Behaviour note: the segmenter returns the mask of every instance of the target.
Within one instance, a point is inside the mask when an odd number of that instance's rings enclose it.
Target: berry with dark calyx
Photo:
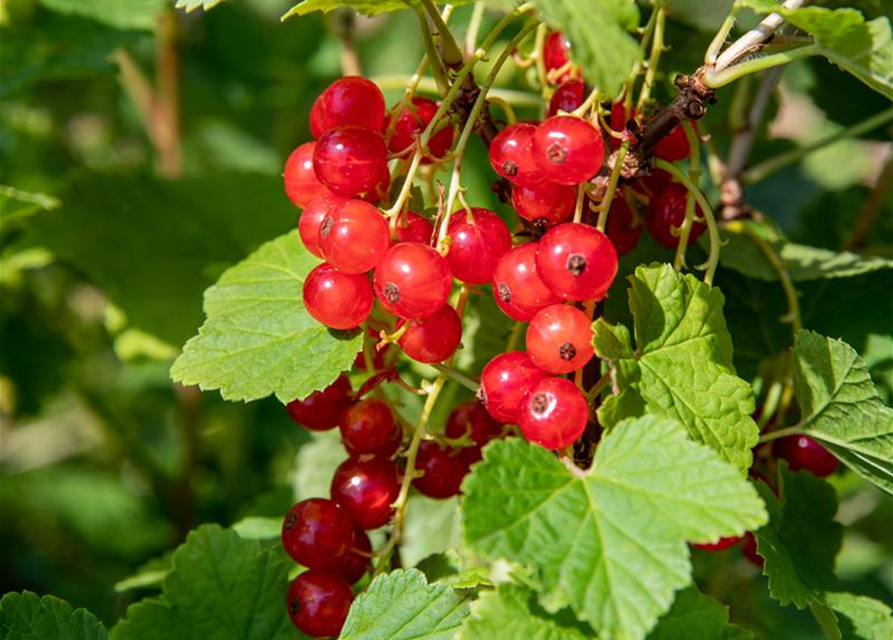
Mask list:
[[[342,412],[348,405],[350,401],[351,387],[348,378],[342,374],[330,385],[323,390],[314,392],[303,399],[290,401],[286,407],[288,413],[294,422],[312,431],[324,431],[336,427]]]
[[[401,111],[394,126],[394,132],[388,143],[388,147],[391,153],[404,157],[412,153],[417,140],[435,116],[439,105],[432,99],[423,97],[412,98],[412,104]],[[430,157],[436,159],[444,157],[452,146],[455,130],[453,124],[448,124],[429,139],[427,147]],[[422,162],[427,164],[432,161],[427,157],[423,157]]]
[[[385,102],[381,90],[370,80],[357,76],[347,76],[332,83],[315,101],[310,115],[311,131],[316,138],[328,131],[335,128],[349,125],[358,126],[378,132],[382,130],[385,118]]]
[[[742,553],[744,557],[757,567],[761,569],[763,568],[765,562],[763,557],[758,554],[757,549],[757,543],[755,535],[751,532],[747,532],[744,536],[744,543],[742,546]]]
[[[656,241],[663,246],[674,250],[679,245],[679,237],[673,233],[673,229],[678,229],[684,223],[687,194],[687,189],[681,184],[670,182],[662,185],[658,182],[655,186],[655,192],[646,210],[645,223],[649,232]],[[689,235],[688,244],[693,244],[706,228],[704,222],[694,222]],[[703,211],[696,203],[695,208],[695,217],[703,219]]]
[[[396,463],[390,460],[378,457],[361,460],[351,458],[340,465],[337,469],[332,480],[331,489],[332,499],[347,509],[356,524],[366,530],[376,529],[388,523],[394,515],[393,504],[397,498],[400,487],[400,474]]]
[[[637,220],[635,214],[622,194],[619,190],[612,200],[606,226],[605,233],[612,243],[618,255],[622,256],[633,250],[639,242],[644,226]]]
[[[539,125],[533,137],[533,156],[542,178],[559,184],[576,185],[587,181],[598,172],[604,161],[605,150],[601,134],[592,124],[585,120],[570,116],[552,116]]]
[[[346,407],[340,418],[339,427],[345,447],[351,455],[374,454],[386,457],[393,455],[399,446],[401,439],[400,429],[395,423],[392,411],[385,402],[377,399],[365,399]]]
[[[536,256],[536,270],[544,284],[556,295],[568,300],[599,300],[604,297],[614,280],[618,267],[617,253],[608,237],[594,227],[578,223],[564,223],[549,230],[539,241]]]
[[[726,537],[720,538],[716,543],[692,544],[691,546],[698,549],[712,552],[725,550],[737,544],[742,540],[742,536],[734,536],[730,537]]]
[[[313,161],[314,152],[316,148],[316,142],[307,142],[297,147],[289,156],[284,167],[283,177],[286,194],[291,201],[297,206],[304,208],[320,196],[331,195],[329,188],[318,179],[314,170]]]
[[[594,355],[592,344],[593,336],[591,321],[585,313],[572,306],[557,304],[542,309],[532,318],[526,332],[527,353],[536,366],[552,374],[565,374],[582,368]]]
[[[299,219],[299,231],[301,239],[305,247],[309,252],[318,257],[323,257],[319,242],[319,234],[322,223],[327,214],[336,206],[342,202],[343,198],[330,194],[315,199],[304,208]]]
[[[468,436],[478,447],[482,447],[490,441],[499,437],[503,434],[503,424],[491,416],[481,402],[475,400],[466,402],[458,406],[451,412],[446,421],[444,434],[449,438],[456,439]]]
[[[508,316],[518,321],[528,321],[542,308],[560,302],[560,298],[545,285],[537,273],[535,260],[537,249],[537,243],[529,243],[512,248],[501,258],[494,271],[492,285],[494,298],[500,309]]]
[[[524,436],[530,441],[540,445],[549,450],[557,450],[569,446],[581,436],[588,421],[588,406],[585,396],[571,381],[564,378],[550,377],[542,380],[536,384],[526,397],[521,408],[519,425]]]
[[[457,349],[461,339],[462,331],[461,321],[457,313],[448,303],[431,315],[426,317],[399,321],[396,328],[406,327],[405,331],[398,341],[399,345],[410,358],[419,362],[430,364],[442,362],[450,358]]]
[[[354,597],[349,583],[344,577],[332,572],[309,570],[299,575],[291,584],[288,591],[287,602],[289,616],[292,622],[302,633],[314,638],[327,638],[336,637],[340,634]]]
[[[564,67],[570,62],[571,44],[565,35],[560,31],[554,31],[547,36],[544,42],[543,51],[543,62],[547,72],[555,71]],[[575,70],[569,69],[558,78],[558,82],[562,82],[573,76]]]
[[[483,403],[487,410],[495,419],[507,424],[517,424],[523,408],[524,401],[529,392],[542,380],[548,377],[547,373],[536,367],[527,354],[521,351],[511,351],[494,357],[484,368],[481,375],[481,384],[480,391]]]
[[[533,151],[534,136],[537,130],[537,126],[529,123],[519,123],[505,127],[499,132],[493,140],[489,149],[489,161],[495,172],[515,185],[534,185],[542,181],[543,177],[534,158]]]
[[[287,513],[283,522],[281,534],[282,544],[289,556],[298,563],[311,569],[331,570],[339,566],[353,546],[355,526],[346,510],[334,501],[320,498],[313,498],[296,503]]]
[[[691,152],[690,144],[684,128],[682,124],[678,124],[665,136],[658,141],[654,148],[654,155],[669,162],[675,162],[688,157]]]
[[[568,113],[572,112],[584,104],[586,90],[583,81],[578,79],[570,79],[558,86],[550,99],[548,111],[547,115],[550,117],[559,114],[560,111]]]
[[[380,261],[390,245],[390,232],[387,220],[374,206],[362,200],[351,199],[343,201],[331,208],[322,221],[319,232],[319,244],[324,258],[333,266],[344,273],[353,274],[364,273],[374,268]]]
[[[344,197],[352,197],[373,189],[381,182],[384,173],[387,169],[387,148],[380,133],[359,126],[345,126],[327,131],[317,142],[313,156],[313,165],[317,178],[333,192]]]
[[[354,538],[354,544],[352,550],[346,554],[341,563],[334,571],[340,575],[350,584],[356,583],[371,567],[371,559],[372,547],[370,539],[364,530],[356,528]]]
[[[302,291],[304,305],[310,315],[319,322],[331,328],[344,330],[357,327],[367,318],[372,309],[374,298],[369,279],[364,275],[344,274],[325,262],[313,269],[306,277]]]
[[[533,186],[515,186],[512,190],[512,205],[519,216],[541,228],[548,228],[565,220],[573,213],[576,201],[576,188],[545,181]]]
[[[435,441],[424,441],[420,444],[414,468],[425,473],[421,476],[413,479],[412,484],[421,493],[426,496],[437,499],[443,499],[456,495],[460,492],[460,484],[469,471],[469,465],[459,449],[451,449],[443,447]]]
[[[424,244],[430,244],[432,239],[433,231],[433,225],[428,219],[416,213],[410,211],[402,215],[397,223],[395,233],[398,242],[416,242]]]
[[[471,219],[465,210],[459,210],[451,215],[447,233],[451,240],[448,253],[446,257],[454,277],[459,280],[471,284],[482,284],[490,281],[498,261],[512,246],[511,235],[507,226],[497,214],[484,208],[473,208]]]
[[[776,441],[773,448],[774,452],[777,457],[787,461],[792,471],[806,470],[818,477],[827,477],[836,471],[839,465],[838,459],[826,449],[812,438],[804,435],[798,435],[781,438]]]
[[[422,318],[433,314],[445,304],[452,286],[452,276],[446,259],[430,246],[419,243],[396,243],[387,252],[374,271],[374,287],[376,295],[386,310],[404,318]]]

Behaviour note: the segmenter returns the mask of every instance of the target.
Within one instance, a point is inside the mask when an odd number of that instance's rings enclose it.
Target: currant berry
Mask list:
[[[594,355],[592,344],[593,336],[591,321],[586,314],[572,306],[558,304],[547,307],[539,311],[531,320],[526,333],[526,343],[528,356],[538,368],[553,374],[565,374],[582,368]]]
[[[549,230],[539,241],[536,256],[536,270],[544,284],[556,295],[569,300],[600,300],[606,295],[617,273],[618,263],[617,253],[607,236],[593,227],[578,223],[564,223]]]
[[[462,331],[461,321],[457,313],[448,303],[429,317],[398,321],[398,329],[406,327],[405,331],[398,341],[399,345],[410,358],[419,362],[430,364],[442,362],[450,358],[457,349],[461,339]]]
[[[371,204],[376,206],[384,199],[388,196],[390,185],[390,174],[386,163],[382,168],[378,181],[374,187],[362,194],[362,199]]]
[[[533,155],[533,146],[534,136],[537,130],[537,126],[529,123],[518,123],[504,128],[494,138],[489,149],[489,160],[492,167],[499,175],[515,185],[534,185],[542,181],[542,176]]]
[[[549,450],[556,450],[569,446],[582,435],[588,420],[588,405],[583,394],[571,381],[564,378],[550,377],[538,382],[526,397],[521,408],[519,425],[524,436],[530,441],[540,445]]]
[[[571,47],[571,43],[561,31],[554,31],[547,36],[544,42],[543,51],[543,62],[547,72],[557,71],[565,67],[570,61]],[[557,78],[558,82],[563,82],[574,75],[574,69],[568,69]]]
[[[576,189],[570,186],[545,181],[534,186],[516,186],[512,188],[512,204],[517,214],[522,218],[529,221],[539,228],[546,229],[565,220],[573,213],[576,200]]]
[[[806,470],[818,477],[827,477],[836,471],[839,465],[837,458],[811,437],[803,435],[780,438],[773,447],[776,456],[787,461],[792,471]]]
[[[294,422],[312,431],[323,431],[331,429],[337,426],[341,413],[350,401],[351,387],[348,378],[342,374],[333,383],[323,390],[314,392],[303,399],[290,401],[286,407],[288,413]]]
[[[638,243],[644,227],[640,224],[622,193],[618,191],[612,201],[607,221],[605,233],[612,243],[618,255],[625,255],[634,249]]]
[[[646,211],[645,222],[648,231],[659,244],[670,249],[675,249],[679,243],[679,237],[673,234],[673,230],[681,227],[685,220],[685,215],[687,192],[685,186],[671,182],[662,185],[656,184],[658,190],[655,197],[650,201]],[[703,222],[695,222],[692,226],[689,236],[688,245],[693,244],[706,228]],[[703,218],[703,212],[700,207],[696,205],[695,210],[696,217]]]
[[[355,275],[342,273],[326,262],[315,267],[307,276],[303,286],[303,299],[304,305],[310,315],[319,322],[333,329],[349,329],[359,326],[368,316],[371,311],[373,303],[372,288],[367,277],[363,275]]]
[[[426,496],[437,499],[443,499],[459,494],[462,481],[469,471],[469,466],[459,450],[446,448],[433,441],[424,441],[420,444],[415,465],[416,469],[423,472],[422,476],[415,478],[412,483],[419,492]]]
[[[463,209],[451,215],[447,233],[451,240],[448,253],[446,257],[454,277],[461,281],[471,284],[482,284],[490,281],[498,261],[512,246],[511,235],[507,226],[497,214],[484,208],[473,208],[471,220]]]
[[[327,131],[317,142],[313,156],[313,166],[317,178],[333,192],[344,197],[352,197],[373,189],[380,183],[383,173],[387,171],[387,149],[380,133],[359,126],[345,126]]]
[[[400,473],[394,461],[376,457],[363,460],[349,459],[340,465],[334,475],[331,486],[331,494],[333,499],[347,509],[356,524],[366,530],[376,529],[388,523],[394,515],[393,504],[397,498],[400,487]]]
[[[290,509],[283,522],[281,534],[283,546],[290,557],[300,564],[311,569],[331,570],[339,566],[353,546],[355,526],[346,510],[331,500],[315,498],[299,502]]]
[[[333,266],[343,273],[354,274],[364,273],[374,268],[381,260],[390,245],[390,233],[387,221],[373,205],[361,200],[352,199],[343,201],[332,208],[323,219],[319,231],[319,244],[324,258]]]
[[[404,318],[419,318],[431,315],[441,308],[446,302],[452,286],[452,277],[447,260],[431,247],[420,243],[407,242],[393,245],[376,268],[374,274],[374,284],[375,292],[381,303],[388,311]]]
[[[613,131],[623,134],[625,139],[629,140],[630,143],[634,143],[636,139],[630,131],[628,125],[629,121],[636,117],[636,109],[633,107],[628,117],[625,106],[623,102],[617,102],[612,105],[610,117],[610,126]],[[623,139],[613,136],[608,136],[609,146],[612,150],[618,149],[621,145]]]
[[[371,557],[372,547],[370,539],[364,530],[357,528],[355,531],[353,548],[344,558],[342,562],[335,572],[342,576],[349,584],[355,584],[371,567]]]
[[[365,399],[347,407],[340,417],[339,426],[345,448],[353,455],[366,454],[375,454],[385,457],[392,456],[399,446],[401,438],[400,430],[396,424],[391,410],[385,402],[375,399]]]
[[[515,320],[524,322],[529,321],[541,308],[560,302],[560,298],[545,285],[537,273],[535,261],[537,250],[537,243],[528,243],[511,249],[501,258],[494,272],[492,284],[495,301],[502,311]]]
[[[398,242],[416,242],[424,244],[430,244],[432,239],[433,231],[433,225],[428,219],[414,212],[406,212],[398,222],[396,226],[396,238]]]
[[[317,177],[314,170],[313,161],[314,152],[317,144],[316,142],[308,142],[297,147],[289,156],[284,167],[283,178],[286,193],[288,197],[296,206],[304,208],[319,197],[332,194],[330,190]]]
[[[737,544],[742,540],[742,536],[734,536],[730,537],[726,537],[720,538],[716,543],[692,544],[693,547],[701,550],[713,552],[716,551],[721,551],[729,548]]]
[[[763,568],[765,562],[763,557],[758,554],[756,536],[751,532],[747,532],[744,537],[744,543],[742,546],[742,553],[744,557],[757,567],[761,569]]]
[[[302,242],[307,250],[317,257],[323,257],[319,242],[319,234],[322,223],[327,214],[344,200],[340,197],[330,194],[317,198],[305,207],[301,214],[298,227]]]
[[[547,115],[551,117],[562,112],[571,113],[582,105],[585,100],[585,86],[582,80],[576,79],[571,79],[564,82],[557,87],[550,100]]]
[[[669,162],[675,162],[688,157],[691,153],[691,149],[689,141],[683,126],[677,125],[654,146],[654,155]]]
[[[339,636],[353,600],[353,593],[349,583],[341,576],[335,573],[311,570],[299,575],[290,585],[287,598],[289,616],[292,622],[302,633],[314,638],[327,638]]]
[[[309,120],[310,130],[314,139],[317,139],[327,131],[322,119],[322,93],[314,101],[310,113]]]
[[[521,351],[511,351],[494,357],[482,370],[480,391],[484,405],[489,413],[497,420],[507,424],[517,424],[527,395],[539,382],[549,375],[536,367],[527,354]]]
[[[482,447],[490,441],[500,437],[503,433],[503,424],[489,414],[483,404],[478,401],[469,401],[458,406],[451,412],[446,421],[444,434],[449,438],[456,439],[468,436],[478,447]]]
[[[418,97],[412,99],[412,106],[406,108],[400,113],[394,126],[394,131],[388,146],[391,153],[406,157],[410,154],[417,139],[424,131],[435,116],[438,109],[438,103],[428,98]],[[442,158],[452,146],[455,130],[451,123],[429,138],[427,148],[431,158]],[[426,164],[432,161],[427,157],[423,157],[422,162]]]
[[[357,76],[348,76],[335,81],[317,98],[311,111],[311,131],[316,138],[334,128],[350,125],[362,127],[378,132],[382,130],[385,117],[385,102],[381,90],[370,80]]]
[[[537,128],[533,138],[533,156],[542,178],[559,184],[576,185],[589,180],[598,172],[604,161],[605,150],[600,132],[590,123],[582,119],[570,116],[554,116],[547,119]]]

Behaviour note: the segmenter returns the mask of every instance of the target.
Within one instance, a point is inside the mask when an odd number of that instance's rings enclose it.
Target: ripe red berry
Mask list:
[[[776,441],[773,448],[776,456],[787,461],[792,471],[806,470],[819,477],[825,477],[835,472],[839,465],[838,459],[826,449],[812,438],[804,435],[784,437]]]
[[[313,157],[313,165],[317,178],[333,192],[344,197],[352,197],[374,189],[382,179],[383,172],[387,171],[387,149],[380,133],[359,126],[345,126],[327,131],[317,142]]]
[[[289,415],[296,423],[310,430],[317,431],[323,431],[331,429],[337,426],[341,413],[350,401],[351,386],[347,377],[342,374],[333,383],[323,390],[314,392],[305,398],[289,402],[286,408]]]
[[[618,102],[613,104],[610,116],[610,126],[613,131],[624,134],[625,138],[633,144],[636,140],[627,126],[630,120],[636,118],[636,110],[634,106],[631,110],[631,114],[627,116],[626,108],[623,102]],[[621,146],[622,139],[614,136],[608,136],[609,147],[614,151]]]
[[[526,342],[528,355],[536,366],[552,374],[565,374],[582,368],[594,355],[592,344],[593,336],[591,321],[585,313],[572,306],[557,304],[542,309],[532,318],[526,332]]]
[[[747,532],[744,536],[744,543],[742,547],[742,553],[746,559],[747,559],[758,568],[762,569],[765,562],[763,557],[758,554],[757,549],[757,543],[755,535],[751,532]]]
[[[380,261],[390,245],[390,233],[387,220],[373,205],[361,200],[351,199],[342,201],[330,209],[322,221],[319,232],[319,244],[324,258],[333,266],[343,273],[354,274],[364,273],[374,268]]]
[[[322,251],[319,244],[319,233],[324,218],[334,207],[341,203],[343,199],[333,194],[329,194],[316,199],[305,207],[301,214],[298,227],[301,239],[305,247],[309,252],[318,257],[323,257]]]
[[[544,42],[543,51],[543,62],[547,72],[554,71],[562,68],[570,61],[571,47],[571,43],[561,31],[554,31],[547,36]],[[574,75],[574,69],[567,69],[557,80],[561,83]]]
[[[490,441],[501,436],[503,432],[503,424],[489,414],[483,404],[478,401],[468,401],[458,406],[451,412],[446,421],[444,434],[449,438],[455,439],[469,436],[478,447],[482,447]]]
[[[319,638],[337,637],[340,633],[353,600],[353,593],[349,583],[338,574],[329,572],[310,570],[299,575],[290,585],[287,598],[289,616],[293,624],[303,633],[310,637]]]
[[[588,405],[583,394],[571,381],[564,378],[550,377],[542,380],[536,384],[526,397],[521,408],[519,425],[524,436],[530,441],[540,445],[549,450],[556,450],[569,446],[582,435],[588,420]]]
[[[398,449],[401,439],[400,429],[396,424],[391,410],[385,402],[377,399],[366,399],[346,407],[340,418],[339,426],[345,448],[352,454],[375,454],[385,457],[391,456]]]
[[[357,582],[371,567],[371,557],[372,547],[370,539],[364,530],[357,528],[355,531],[353,548],[344,558],[341,564],[335,571],[345,579],[350,584]]]
[[[533,156],[542,178],[559,184],[576,185],[588,180],[596,174],[603,164],[605,152],[601,134],[592,124],[585,120],[570,116],[553,116],[544,121],[537,129],[533,137]]]
[[[687,190],[684,186],[677,183],[670,182],[665,184],[654,183],[656,192],[649,203],[646,211],[645,222],[647,229],[654,239],[664,247],[675,249],[679,243],[679,237],[673,234],[673,229],[681,227],[685,219]],[[688,244],[693,244],[703,232],[706,227],[703,222],[695,222],[692,226],[689,237]],[[696,204],[695,209],[695,216],[703,219],[703,210]]]
[[[303,299],[304,305],[310,315],[319,322],[333,329],[349,329],[359,326],[368,316],[373,306],[373,293],[368,278],[364,275],[355,275],[342,273],[327,263],[322,263],[316,267],[307,275],[303,287]]]
[[[314,102],[310,117],[312,134],[317,138],[325,132],[341,126],[352,125],[366,128],[378,132],[382,131],[385,115],[385,104],[383,94],[377,86],[369,80],[358,76],[348,76],[335,81]]]
[[[469,471],[469,465],[459,449],[452,449],[443,447],[435,441],[423,441],[419,448],[415,466],[417,470],[424,472],[422,476],[415,478],[412,483],[419,492],[426,496],[437,499],[444,499],[459,493],[462,481]]]
[[[512,191],[512,205],[519,216],[529,221],[540,228],[548,228],[563,221],[573,213],[576,201],[576,188],[545,181],[533,186],[513,186]]]
[[[742,540],[742,536],[734,536],[730,537],[726,537],[720,538],[716,543],[692,544],[693,547],[701,550],[714,552],[715,551],[719,551],[727,549],[737,544]]]
[[[528,243],[512,249],[502,257],[494,271],[492,284],[494,297],[499,308],[510,317],[518,321],[528,321],[542,308],[560,301],[559,297],[552,292],[543,282],[537,273],[535,258],[537,250],[537,243]]]
[[[549,230],[539,241],[536,256],[536,270],[544,284],[556,295],[569,300],[600,300],[606,295],[617,273],[618,261],[616,252],[610,240],[594,227],[578,223],[564,223]]]
[[[669,162],[674,162],[686,158],[690,155],[691,149],[689,141],[683,126],[680,124],[674,127],[670,132],[657,143],[654,148],[654,155]]]
[[[539,381],[547,377],[547,373],[536,367],[527,354],[521,351],[511,351],[494,357],[482,370],[480,391],[485,408],[495,419],[507,424],[517,424],[522,410],[524,399]]]
[[[550,100],[547,116],[559,115],[559,110],[568,113],[572,112],[581,106],[585,100],[585,86],[583,81],[578,79],[571,79],[564,82],[557,87]]]
[[[331,570],[339,566],[354,544],[354,525],[347,511],[332,500],[314,498],[299,502],[292,507],[286,515],[282,526],[281,537],[283,546],[290,557],[300,564],[311,569]]]
[[[331,486],[331,494],[333,499],[347,509],[356,524],[366,530],[376,529],[388,523],[394,514],[393,504],[397,498],[400,487],[400,474],[395,462],[385,459],[376,457],[364,460],[350,459],[341,464],[335,472]]]
[[[374,284],[375,292],[381,303],[388,311],[404,318],[419,318],[431,315],[441,308],[446,302],[452,286],[452,277],[447,260],[431,247],[420,243],[409,242],[393,245],[376,268],[374,274]]]
[[[472,208],[472,220],[463,209],[452,214],[447,233],[451,240],[449,251],[446,257],[454,277],[461,281],[471,284],[482,284],[490,281],[498,261],[512,246],[511,235],[508,228],[501,218],[492,211],[482,208]]]
[[[428,219],[416,213],[410,211],[405,213],[397,223],[396,228],[396,238],[398,242],[418,242],[424,244],[430,244],[432,239],[433,231],[433,225]]]
[[[489,149],[489,158],[491,166],[499,175],[515,185],[534,185],[544,180],[533,157],[533,140],[538,126],[528,123],[519,123],[504,127],[493,140]]]
[[[299,146],[291,153],[286,162],[283,174],[284,185],[287,196],[297,206],[304,208],[316,199],[322,196],[331,194],[330,190],[317,177],[314,170],[313,161],[314,152],[317,142],[308,142]]]
[[[456,311],[450,305],[446,304],[429,317],[398,321],[398,329],[406,325],[406,330],[397,342],[410,358],[419,362],[431,364],[445,361],[451,357],[458,347],[461,339],[462,331],[461,321]]]
[[[636,218],[631,208],[622,193],[618,191],[612,201],[607,221],[605,233],[611,241],[618,255],[624,255],[633,250],[638,243],[644,227]]]
[[[412,99],[412,105],[401,111],[394,126],[394,131],[388,146],[391,152],[405,157],[411,154],[417,139],[424,131],[436,114],[439,105],[429,98],[417,97]],[[455,129],[453,124],[449,124],[428,139],[428,150],[431,157],[436,159],[444,157],[452,145]],[[430,163],[430,159],[425,157],[422,163]]]

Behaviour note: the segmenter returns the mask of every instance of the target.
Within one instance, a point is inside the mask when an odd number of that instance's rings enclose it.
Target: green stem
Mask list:
[[[610,384],[611,380],[610,370],[602,375],[589,391],[585,393],[587,404],[591,405],[599,394]]]
[[[704,73],[703,80],[705,85],[714,89],[719,88],[747,75],[753,74],[767,69],[792,62],[799,59],[821,54],[821,47],[815,43],[784,52],[759,57],[730,66],[720,71],[709,70]]]
[[[476,392],[481,384],[470,377],[444,364],[433,364],[432,367],[448,378],[458,383],[472,391]]]
[[[678,242],[676,252],[674,259],[674,268],[677,272],[686,266],[685,256],[691,231],[694,223],[695,213],[695,198],[692,192],[688,191],[686,195],[685,217],[682,224],[679,228]]]
[[[462,64],[464,58],[462,50],[456,41],[446,23],[438,10],[432,0],[421,0],[430,21],[436,30],[435,34],[440,37],[443,63],[448,67],[454,67]]]
[[[792,435],[797,435],[803,433],[803,429],[801,425],[795,425],[793,426],[773,431],[762,435],[759,440],[759,444],[761,444]]]
[[[705,65],[710,66],[714,65],[729,35],[737,20],[738,6],[736,2],[720,27],[716,35],[708,47],[705,56]]]
[[[650,97],[650,93],[655,81],[657,71],[661,55],[664,49],[664,34],[665,30],[667,7],[660,3],[654,10],[657,14],[654,27],[651,51],[637,105],[637,109],[638,113],[642,113],[643,109]]]
[[[467,29],[465,39],[465,48],[466,56],[472,56],[476,48],[477,37],[479,33],[485,9],[485,4],[482,0],[474,3],[473,11]]]
[[[417,16],[422,34],[422,38],[427,58],[429,60],[432,73],[437,84],[438,90],[441,96],[445,96],[449,90],[450,84],[447,78],[446,69],[443,60],[438,51],[431,32],[427,16],[424,10],[417,8],[415,11]]]
[[[620,175],[629,146],[629,141],[624,139],[617,153],[604,197],[599,206],[599,216],[597,222],[597,228],[604,233],[609,212],[618,184]]]

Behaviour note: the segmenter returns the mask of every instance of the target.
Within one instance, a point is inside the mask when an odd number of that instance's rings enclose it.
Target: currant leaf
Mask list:
[[[175,7],[183,9],[188,13],[192,12],[200,8],[204,11],[208,11],[225,1],[226,0],[177,0]]]
[[[458,500],[454,497],[446,499],[433,499],[420,495],[412,495],[407,502],[406,526],[401,547],[401,559],[406,567],[414,567],[426,557],[446,551],[457,546],[460,538],[460,515],[458,505]]]
[[[91,613],[83,609],[73,610],[67,602],[52,596],[40,597],[28,590],[21,593],[7,593],[0,601],[0,637],[9,640],[107,640],[108,636],[102,623]]]
[[[320,11],[326,13],[342,8],[351,8],[360,13],[371,16],[396,11],[419,4],[416,0],[367,0],[302,0],[281,17],[283,21],[295,16],[301,16]],[[512,0],[488,0],[488,4],[496,5],[497,8],[510,8],[516,3]],[[470,3],[475,0],[460,0],[450,3],[456,6]]]
[[[45,7],[56,12],[75,15],[93,20],[120,29],[129,29],[150,30],[155,27],[157,15],[168,5],[168,0],[130,0],[125,3],[115,0],[39,0]]]
[[[836,613],[842,636],[848,640],[889,640],[893,635],[893,611],[884,603],[869,597],[846,593],[838,592],[826,594],[826,600]]]
[[[750,632],[729,623],[729,612],[727,607],[712,598],[701,593],[694,587],[690,587],[678,593],[671,609],[660,620],[655,628],[648,636],[648,640],[748,640],[753,637]]]

